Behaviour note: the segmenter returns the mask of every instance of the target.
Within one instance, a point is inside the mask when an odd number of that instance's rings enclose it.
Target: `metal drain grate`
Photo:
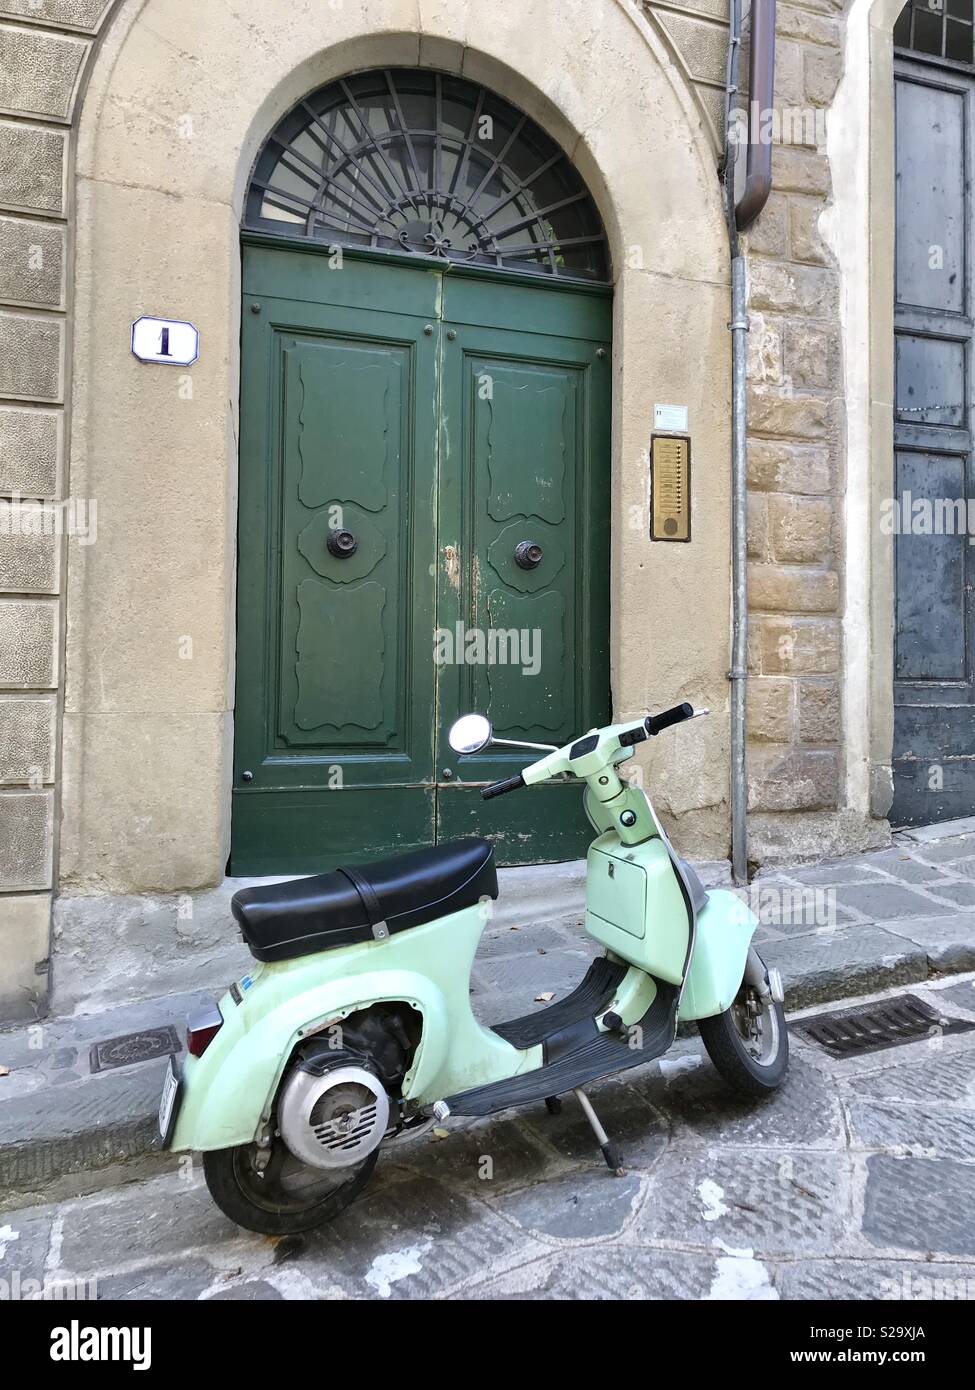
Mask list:
[[[945,1017],[925,1002],[910,994],[854,1008],[825,1013],[790,1023],[790,1029],[821,1047],[833,1057],[842,1058],[864,1054],[932,1037],[939,1037],[975,1029],[975,1021]]]
[[[90,1069],[92,1073],[147,1061],[180,1052],[180,1043],[174,1027],[168,1026],[160,1028],[149,1029],[97,1043],[90,1050]]]

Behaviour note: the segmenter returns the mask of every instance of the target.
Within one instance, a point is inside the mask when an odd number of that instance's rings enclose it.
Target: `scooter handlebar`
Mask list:
[[[693,705],[688,702],[683,702],[655,716],[649,714],[642,724],[619,734],[620,747],[629,747],[659,733],[672,726],[693,718],[699,713],[707,713],[707,710],[696,711]],[[521,773],[513,777],[496,782],[481,789],[481,797],[486,800],[523,787],[527,785]],[[595,731],[576,743],[566,752],[571,764],[572,757],[580,757],[593,751],[599,744],[599,731]],[[533,776],[532,782],[543,780],[557,772],[573,771],[571,767],[560,765],[545,767],[546,760],[542,760],[535,766],[542,775]],[[556,758],[563,757],[567,750],[555,750],[550,755]]]
[[[645,721],[645,727],[648,735],[653,736],[672,726],[695,716],[695,708],[688,702],[684,702],[655,716],[648,716]]]
[[[496,782],[481,789],[481,797],[486,800],[526,786],[521,773],[513,777]]]

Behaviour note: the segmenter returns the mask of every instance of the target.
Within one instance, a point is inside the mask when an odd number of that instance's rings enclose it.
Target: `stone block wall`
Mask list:
[[[112,0],[0,0],[0,529],[0,1018],[29,1018],[43,1010],[47,996],[51,898],[55,883],[59,697],[63,617],[62,586],[65,539],[60,504],[65,498],[65,416],[69,382],[68,257],[71,206],[72,123],[97,34],[112,7]]]
[[[748,694],[750,854],[761,861],[783,853],[826,852],[856,843],[857,831],[842,814],[845,797],[842,762],[841,652],[844,411],[838,275],[817,224],[830,199],[830,177],[825,145],[827,112],[841,76],[841,13],[831,0],[780,0],[777,9],[775,106],[799,114],[781,125],[789,140],[773,149],[773,192],[765,210],[747,236],[750,325],[749,382],[749,690]]]
[[[842,73],[843,0],[777,0],[773,194],[745,239],[749,290],[749,677],[748,696],[750,855],[754,860],[855,847],[867,832],[844,812],[841,699],[842,525],[844,421],[838,275],[818,224],[830,200],[831,183],[825,144],[829,109]],[[644,7],[671,38],[719,152],[721,147],[727,0],[694,0],[678,7],[649,0]],[[741,83],[747,84],[747,17]]]

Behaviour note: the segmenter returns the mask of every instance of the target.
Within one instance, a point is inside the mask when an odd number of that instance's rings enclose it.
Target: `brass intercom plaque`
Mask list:
[[[690,541],[690,438],[670,435],[653,435],[651,442],[651,482],[652,496],[651,539],[665,541]]]

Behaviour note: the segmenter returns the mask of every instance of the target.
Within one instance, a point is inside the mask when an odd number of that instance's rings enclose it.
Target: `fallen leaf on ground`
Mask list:
[[[446,1139],[449,1135],[449,1130],[442,1127],[435,1127],[432,1131],[433,1137],[439,1140]]]
[[[554,998],[554,991],[546,991],[548,992],[543,992],[535,996],[535,1002],[548,1002]]]

